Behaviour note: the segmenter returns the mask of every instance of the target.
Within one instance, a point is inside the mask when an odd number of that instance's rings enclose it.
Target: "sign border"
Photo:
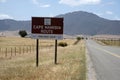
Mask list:
[[[32,33],[31,38],[33,38],[33,39],[63,39],[63,34],[64,34],[64,18],[63,17],[32,17],[32,21],[31,24],[32,24],[32,26],[31,26],[31,33]],[[33,31],[33,25],[35,25],[33,24],[33,19],[35,19],[35,18],[39,20],[39,19],[44,19],[45,20],[45,19],[50,19],[50,21],[52,21],[52,19],[62,19],[62,23],[59,22],[58,21],[59,25],[63,25],[58,27],[62,27],[62,33],[61,34],[54,34],[54,33],[53,34],[42,34],[42,33],[34,33],[35,31]],[[44,27],[46,26],[45,24],[42,25],[40,24],[40,26],[43,26]],[[53,26],[52,24],[51,25],[47,25],[47,26]],[[40,30],[42,30],[41,28]],[[42,22],[45,23],[45,22]],[[37,22],[38,23],[38,22]],[[56,23],[57,24],[57,23]],[[56,25],[57,26],[57,25]],[[43,30],[44,30],[44,29]]]

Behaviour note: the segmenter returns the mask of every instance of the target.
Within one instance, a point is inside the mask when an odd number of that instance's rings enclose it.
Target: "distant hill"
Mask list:
[[[7,31],[5,30],[10,31],[21,30],[25,30],[30,31],[31,27],[31,22],[29,21],[18,21],[10,19],[3,19],[5,20],[0,20],[0,31]]]
[[[85,12],[81,11],[76,11],[78,12],[66,13],[68,14],[59,15],[59,17],[64,17],[64,21],[65,25],[64,24],[65,28],[65,33],[70,34],[86,34],[90,35],[103,34],[113,34],[117,35],[120,34],[120,21],[110,20],[105,19],[98,16],[92,13]]]
[[[120,33],[120,21],[114,20],[110,20],[102,18],[92,13],[85,12],[81,11],[76,11],[78,12],[73,12],[65,14],[59,15],[56,17],[64,17],[64,33],[67,34],[84,34],[89,35],[104,34],[110,34],[119,35]],[[5,20],[0,20],[0,31],[7,31],[5,30],[10,31],[21,30],[25,30],[30,31],[31,29],[31,21],[19,21],[8,19],[3,19]]]

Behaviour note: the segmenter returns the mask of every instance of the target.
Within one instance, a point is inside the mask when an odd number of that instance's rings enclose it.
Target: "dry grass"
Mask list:
[[[98,42],[104,45],[116,46],[120,46],[120,40],[99,40]]]
[[[70,44],[66,47],[58,47],[58,63],[56,66],[54,63],[54,47],[40,48],[39,59],[39,67],[36,67],[35,64],[35,52],[29,54],[25,54],[23,55],[17,56],[11,59],[0,59],[0,80],[86,80],[86,73],[85,52],[85,48],[84,41],[80,41],[77,45],[73,45],[73,42],[74,44],[75,40],[62,40]],[[6,37],[6,41],[10,45],[11,45],[10,40],[17,45],[26,44],[24,45],[34,44],[35,46],[35,40],[31,39],[27,38],[29,39],[13,38],[15,39],[14,42],[13,40],[9,38],[7,39]],[[40,44],[43,45],[54,45],[54,41],[50,40],[40,40]],[[7,45],[5,42],[4,38],[3,41],[3,43],[1,39],[0,40],[0,46],[4,44]],[[7,40],[9,40],[8,42]]]
[[[8,46],[6,47],[11,46],[20,46],[31,45],[35,45],[36,44],[36,40],[34,39],[27,38],[13,37],[0,37],[0,47],[4,47]],[[40,40],[40,44],[43,46],[47,46],[47,45],[49,41],[49,46],[50,44],[53,45],[53,41],[51,40],[47,41],[49,40]]]

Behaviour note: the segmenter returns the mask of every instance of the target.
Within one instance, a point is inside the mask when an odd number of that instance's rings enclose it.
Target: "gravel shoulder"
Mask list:
[[[93,64],[90,57],[88,49],[86,49],[86,57],[87,69],[87,73],[86,77],[88,77],[85,79],[90,80],[97,80],[96,76],[96,72],[95,72]]]

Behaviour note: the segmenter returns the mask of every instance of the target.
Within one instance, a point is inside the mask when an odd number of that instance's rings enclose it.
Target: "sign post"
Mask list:
[[[32,34],[32,38],[37,39],[36,44],[36,65],[37,67],[39,62],[37,61],[39,60],[38,57],[39,59],[38,55],[39,57],[38,52],[39,52],[38,48],[39,44],[38,39],[55,39],[55,64],[57,64],[57,40],[59,39],[63,39],[63,18],[49,17],[32,17],[32,29],[31,30]]]
[[[39,62],[39,39],[36,39],[36,65],[38,68]]]
[[[55,64],[57,64],[57,40],[55,40]]]

